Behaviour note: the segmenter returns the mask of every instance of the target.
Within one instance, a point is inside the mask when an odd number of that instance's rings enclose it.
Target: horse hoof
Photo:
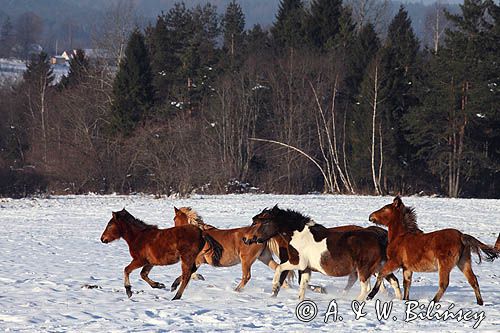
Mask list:
[[[242,290],[242,288],[241,287],[237,287],[233,290],[236,292],[241,292]]]
[[[172,301],[177,300],[178,300],[182,297],[179,295],[175,295],[172,299]]]
[[[131,298],[132,294],[131,287],[129,286],[127,287],[125,287],[127,296],[129,297],[127,298]]]
[[[163,283],[159,283],[157,282],[156,284],[152,286],[153,288],[160,289],[165,289],[166,287]]]
[[[205,279],[201,274],[193,273],[193,274],[191,278],[193,280],[198,280],[205,281]]]
[[[482,306],[483,304],[483,300],[477,300],[477,304]]]

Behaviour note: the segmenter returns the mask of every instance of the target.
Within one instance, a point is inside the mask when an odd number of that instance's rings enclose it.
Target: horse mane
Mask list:
[[[193,208],[189,207],[182,207],[178,210],[182,212],[182,213],[186,215],[189,224],[196,226],[204,230],[214,228],[216,227],[209,225],[204,222],[202,216],[197,213]]]
[[[402,223],[406,231],[412,233],[422,233],[423,231],[418,227],[417,220],[417,215],[415,211],[415,208],[411,207],[405,207],[407,206],[404,207]]]
[[[285,224],[297,230],[302,231],[306,225],[309,226],[310,230],[314,233],[319,232],[323,232],[327,230],[324,226],[315,222],[312,218],[297,211],[290,209],[282,209],[276,206],[272,210],[265,210],[276,218],[277,222],[281,224]]]
[[[158,229],[157,225],[151,225],[144,222],[143,221],[136,218],[127,211],[125,209],[117,213],[119,218],[124,221],[124,222],[133,226],[139,229],[139,230],[154,229]]]

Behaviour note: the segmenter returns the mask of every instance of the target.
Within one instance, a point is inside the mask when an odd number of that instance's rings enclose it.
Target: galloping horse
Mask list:
[[[245,286],[251,278],[251,267],[256,260],[259,260],[274,270],[278,264],[273,260],[272,251],[278,256],[278,246],[271,241],[264,244],[256,244],[252,246],[245,245],[241,240],[250,227],[245,227],[230,229],[219,229],[209,224],[205,224],[202,218],[191,207],[182,207],[178,209],[174,206],[175,215],[174,220],[175,226],[193,225],[199,228],[212,237],[222,246],[224,250],[220,259],[218,262],[214,262],[211,256],[207,255],[205,251],[202,251],[196,260],[196,268],[205,263],[215,266],[227,267],[236,265],[242,263],[242,279],[234,291],[242,291]],[[176,289],[179,283],[179,277],[172,285],[172,290]]]
[[[373,231],[364,229],[344,232],[330,230],[315,222],[310,218],[292,210],[282,210],[276,206],[271,209],[265,209],[259,214],[253,217],[253,223],[244,240],[246,244],[262,243],[273,237],[279,236],[287,242],[288,260],[277,267],[274,275],[272,292],[274,297],[279,293],[279,287],[280,273],[285,270],[297,269],[303,271],[300,286],[299,299],[303,300],[305,296],[305,290],[310,278],[311,271],[317,271],[330,276],[351,276],[356,272],[361,284],[361,290],[358,300],[363,300],[370,289],[370,277],[380,269],[385,258],[385,247],[381,240],[380,235]],[[387,279],[395,290],[396,295],[400,296],[399,284],[397,278],[393,275],[388,275]]]
[[[133,260],[124,270],[124,285],[128,298],[132,296],[129,276],[132,271],[143,266],[140,275],[152,288],[165,288],[164,284],[151,280],[148,275],[154,265],[171,265],[181,261],[182,275],[181,274],[182,283],[173,300],[180,299],[192,275],[196,270],[195,259],[207,243],[207,251],[211,253],[211,261],[217,263],[220,259],[223,249],[211,237],[198,228],[190,225],[165,229],[159,229],[154,225],[149,225],[135,218],[127,210],[112,213],[112,218],[107,225],[101,237],[102,243],[108,243],[123,237],[127,243]]]
[[[372,299],[378,291],[382,278],[399,268],[403,268],[404,299],[409,300],[409,291],[413,272],[430,272],[439,271],[439,289],[432,301],[438,302],[441,298],[449,284],[449,275],[454,266],[458,267],[463,273],[474,290],[478,305],[483,304],[478,282],[471,266],[471,251],[476,252],[481,262],[481,250],[486,256],[486,261],[492,261],[499,257],[500,251],[484,244],[472,236],[462,233],[455,229],[446,229],[425,233],[418,228],[416,220],[416,213],[412,207],[406,207],[398,195],[393,202],[370,214],[369,220],[374,223],[387,226],[389,234],[389,243],[387,249],[387,261],[381,271],[373,290],[368,294],[368,299]]]

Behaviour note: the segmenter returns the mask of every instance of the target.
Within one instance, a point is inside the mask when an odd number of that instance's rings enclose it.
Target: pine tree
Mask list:
[[[150,110],[153,104],[153,92],[152,79],[149,56],[147,51],[142,33],[136,28],[130,36],[125,52],[125,57],[120,64],[113,86],[113,97],[112,110],[114,118],[114,124],[115,129],[125,134],[130,134],[140,120],[144,119]]]
[[[461,6],[461,13],[455,15],[447,14],[449,20],[454,23],[454,28],[446,31],[444,47],[440,48],[437,54],[429,54],[430,59],[426,67],[424,84],[419,90],[422,106],[414,108],[406,120],[409,131],[408,138],[417,149],[417,155],[426,165],[431,173],[439,180],[441,191],[452,197],[463,195],[481,195],[495,196],[500,186],[499,172],[500,168],[500,135],[498,129],[500,125],[500,116],[497,109],[500,104],[500,64],[499,7],[492,3],[478,0],[466,0]]]
[[[27,68],[23,75],[23,79],[25,83],[30,84],[34,84],[38,90],[39,89],[50,86],[54,81],[55,77],[52,69],[50,64],[50,60],[48,54],[44,52],[37,54],[32,54],[30,59],[26,66]]]
[[[386,190],[405,191],[409,184],[410,178],[414,173],[411,167],[416,165],[412,158],[413,154],[411,146],[405,138],[405,132],[403,120],[409,109],[418,103],[412,88],[418,77],[419,66],[418,59],[419,42],[416,37],[411,26],[411,21],[406,10],[401,6],[397,14],[390,23],[386,43],[382,49],[381,68],[383,79],[380,93],[385,102],[381,107],[382,125],[384,136],[384,183]]]
[[[307,28],[308,38],[311,42],[313,46],[320,50],[324,50],[328,43],[332,44],[333,40],[339,32],[341,28],[341,22],[340,22],[343,9],[342,6],[342,0],[313,0],[310,5],[310,12],[307,18]]]
[[[73,55],[70,59],[69,64],[69,70],[68,75],[64,76],[63,77],[60,82],[59,85],[60,88],[67,88],[75,86],[82,82],[88,74],[89,65],[89,61],[85,55],[85,52],[81,49],[77,49]]]
[[[349,52],[348,62],[349,66],[348,74],[346,80],[346,84],[348,88],[350,96],[357,96],[359,93],[360,86],[364,76],[365,72],[373,58],[378,53],[380,46],[380,41],[373,25],[369,23],[362,27],[358,34],[352,46],[351,52]]]
[[[153,82],[156,94],[155,98],[158,104],[162,104],[170,99],[175,100],[176,91],[181,87],[185,85],[185,81],[182,75],[182,64],[181,55],[187,47],[189,39],[192,34],[192,15],[191,11],[187,10],[183,3],[176,3],[166,14],[162,13],[157,19],[155,26],[148,29],[147,36],[147,41],[151,56],[151,65],[153,73]]]
[[[223,31],[223,49],[228,56],[231,62],[231,67],[234,67],[240,60],[241,56],[244,52],[245,26],[245,17],[240,5],[233,1],[229,3],[221,23]]]
[[[282,48],[286,47],[291,48],[299,48],[304,46],[305,38],[305,10],[302,0],[281,0],[276,18],[276,21],[271,29],[271,31],[275,44],[278,48]]]

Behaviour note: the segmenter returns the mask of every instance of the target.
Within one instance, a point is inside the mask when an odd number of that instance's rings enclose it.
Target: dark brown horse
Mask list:
[[[382,278],[399,268],[403,268],[404,288],[404,299],[409,300],[409,291],[413,272],[432,272],[439,271],[439,289],[432,301],[438,302],[448,287],[450,271],[456,266],[461,270],[474,290],[478,305],[483,304],[478,282],[471,265],[471,251],[476,252],[481,262],[481,252],[485,253],[487,262],[498,258],[500,251],[486,245],[470,235],[464,234],[455,229],[446,229],[425,233],[418,228],[416,220],[416,213],[412,207],[406,207],[399,196],[389,204],[370,214],[369,219],[372,223],[388,226],[389,242],[387,249],[387,261],[381,271],[373,290],[369,294],[368,299],[372,299],[377,293]]]
[[[133,217],[130,213],[123,209],[122,211],[114,212],[101,237],[103,244],[122,238],[127,242],[133,260],[124,270],[124,285],[128,298],[132,296],[129,276],[132,271],[143,266],[140,275],[152,288],[165,288],[164,284],[151,280],[148,275],[154,265],[171,265],[181,261],[182,281],[181,285],[173,300],[180,299],[192,275],[197,269],[195,262],[198,255],[207,244],[206,251],[210,253],[213,262],[217,263],[221,256],[222,252],[220,245],[198,228],[190,225],[165,229],[159,229],[154,225],[149,225]]]
[[[196,267],[206,263],[213,266],[227,267],[236,265],[241,263],[242,267],[242,279],[234,291],[242,291],[245,286],[251,278],[251,267],[257,259],[265,264],[274,270],[278,264],[273,260],[272,251],[277,255],[277,245],[271,241],[263,244],[255,244],[251,246],[245,245],[241,240],[250,227],[245,227],[229,229],[219,229],[209,224],[205,224],[202,218],[191,207],[182,207],[178,209],[174,206],[175,215],[174,220],[175,226],[193,225],[199,228],[212,237],[222,246],[224,250],[220,259],[215,263],[210,255],[206,252],[202,251],[196,260]],[[176,288],[180,280],[178,277],[172,286],[172,291]]]
[[[286,241],[287,245],[288,260],[277,267],[273,281],[273,297],[279,292],[280,275],[282,271],[297,269],[303,272],[300,286],[299,299],[304,299],[306,287],[309,281],[311,271],[317,271],[330,276],[350,276],[356,273],[361,283],[361,292],[357,300],[363,300],[370,289],[370,277],[379,271],[385,259],[385,247],[380,241],[380,235],[373,231],[364,229],[344,232],[330,230],[321,225],[316,223],[310,218],[292,210],[282,210],[276,206],[271,209],[265,209],[259,214],[253,217],[253,223],[244,240],[246,244],[262,243],[273,237],[279,236]],[[397,295],[400,295],[399,284],[395,276],[391,275],[386,277],[391,283]]]

